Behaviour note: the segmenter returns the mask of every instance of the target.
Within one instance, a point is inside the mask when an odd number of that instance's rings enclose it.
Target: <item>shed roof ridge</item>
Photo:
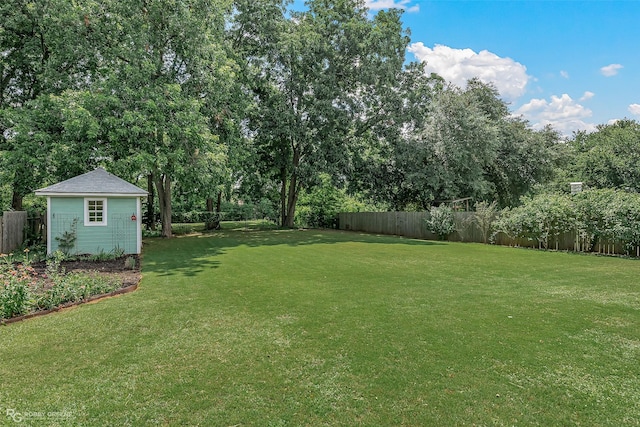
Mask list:
[[[148,192],[109,172],[101,166],[91,171],[85,173],[35,191],[35,195],[60,195],[107,194],[118,194],[136,196],[143,196],[148,194]]]

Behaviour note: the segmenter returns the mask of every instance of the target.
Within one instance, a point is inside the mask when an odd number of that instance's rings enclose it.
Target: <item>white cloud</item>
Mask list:
[[[611,64],[600,68],[600,71],[603,76],[610,77],[617,75],[619,70],[623,68],[624,67],[620,64]]]
[[[565,70],[561,70],[560,73],[561,77],[566,78],[564,79],[568,79],[569,77],[569,73],[566,71]]]
[[[640,104],[635,104],[635,103],[629,105],[628,110],[631,114],[640,116]]]
[[[595,95],[595,93],[589,91],[585,91],[583,95],[579,100],[580,102],[585,101],[590,99],[594,97]]]
[[[376,10],[396,8],[405,10],[410,13],[419,12],[419,4],[411,5],[410,6],[411,0],[365,0],[365,6],[372,11]]]
[[[592,116],[592,111],[573,100],[569,95],[564,94],[560,97],[553,95],[550,101],[543,99],[534,99],[518,108],[514,114],[521,115],[526,119],[530,121],[535,129],[542,129],[545,125],[550,125],[564,135],[569,136],[575,131],[581,130],[592,131],[596,130],[595,124],[584,121]],[[586,92],[585,96],[590,92]]]
[[[527,84],[531,78],[526,72],[526,67],[510,58],[504,58],[486,50],[477,53],[470,49],[457,49],[442,45],[437,45],[432,49],[426,46],[421,42],[411,44],[408,48],[409,52],[413,53],[417,59],[426,63],[426,69],[428,73],[435,72],[447,80],[458,86],[464,87],[468,79],[475,77],[486,83],[492,82],[507,101],[512,101],[522,96],[525,92]]]

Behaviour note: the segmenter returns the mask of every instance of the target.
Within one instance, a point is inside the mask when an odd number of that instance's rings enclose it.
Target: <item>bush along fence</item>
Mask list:
[[[453,212],[448,208],[435,208],[428,212],[376,212],[338,213],[338,229],[383,234],[392,234],[415,238],[433,240],[445,237],[449,241],[483,242],[504,245],[611,254],[622,254],[640,257],[640,194],[611,189],[589,190],[574,195],[562,194],[545,194],[522,198],[520,206],[497,211],[494,204],[476,203],[476,212]],[[447,228],[447,218],[454,223]]]
[[[516,244],[524,239],[536,243],[538,247],[548,249],[562,249],[586,252],[640,256],[640,194],[611,189],[587,190],[574,195],[556,194],[544,194],[522,199],[522,204],[516,208],[503,210],[493,225],[495,232],[507,237],[510,244]]]

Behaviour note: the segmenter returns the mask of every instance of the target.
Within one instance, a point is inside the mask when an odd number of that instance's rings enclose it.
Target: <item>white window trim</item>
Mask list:
[[[84,199],[84,226],[107,226],[107,198],[100,198],[88,197]],[[100,222],[90,222],[89,219],[89,209],[88,209],[90,201],[103,201],[103,220]]]

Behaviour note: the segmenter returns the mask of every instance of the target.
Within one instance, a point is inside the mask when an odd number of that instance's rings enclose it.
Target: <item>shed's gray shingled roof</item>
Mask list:
[[[65,194],[74,195],[84,195],[88,194],[95,195],[103,194],[133,196],[146,196],[148,193],[144,190],[108,172],[102,168],[98,168],[92,171],[41,189],[36,190],[34,194],[43,196]]]

